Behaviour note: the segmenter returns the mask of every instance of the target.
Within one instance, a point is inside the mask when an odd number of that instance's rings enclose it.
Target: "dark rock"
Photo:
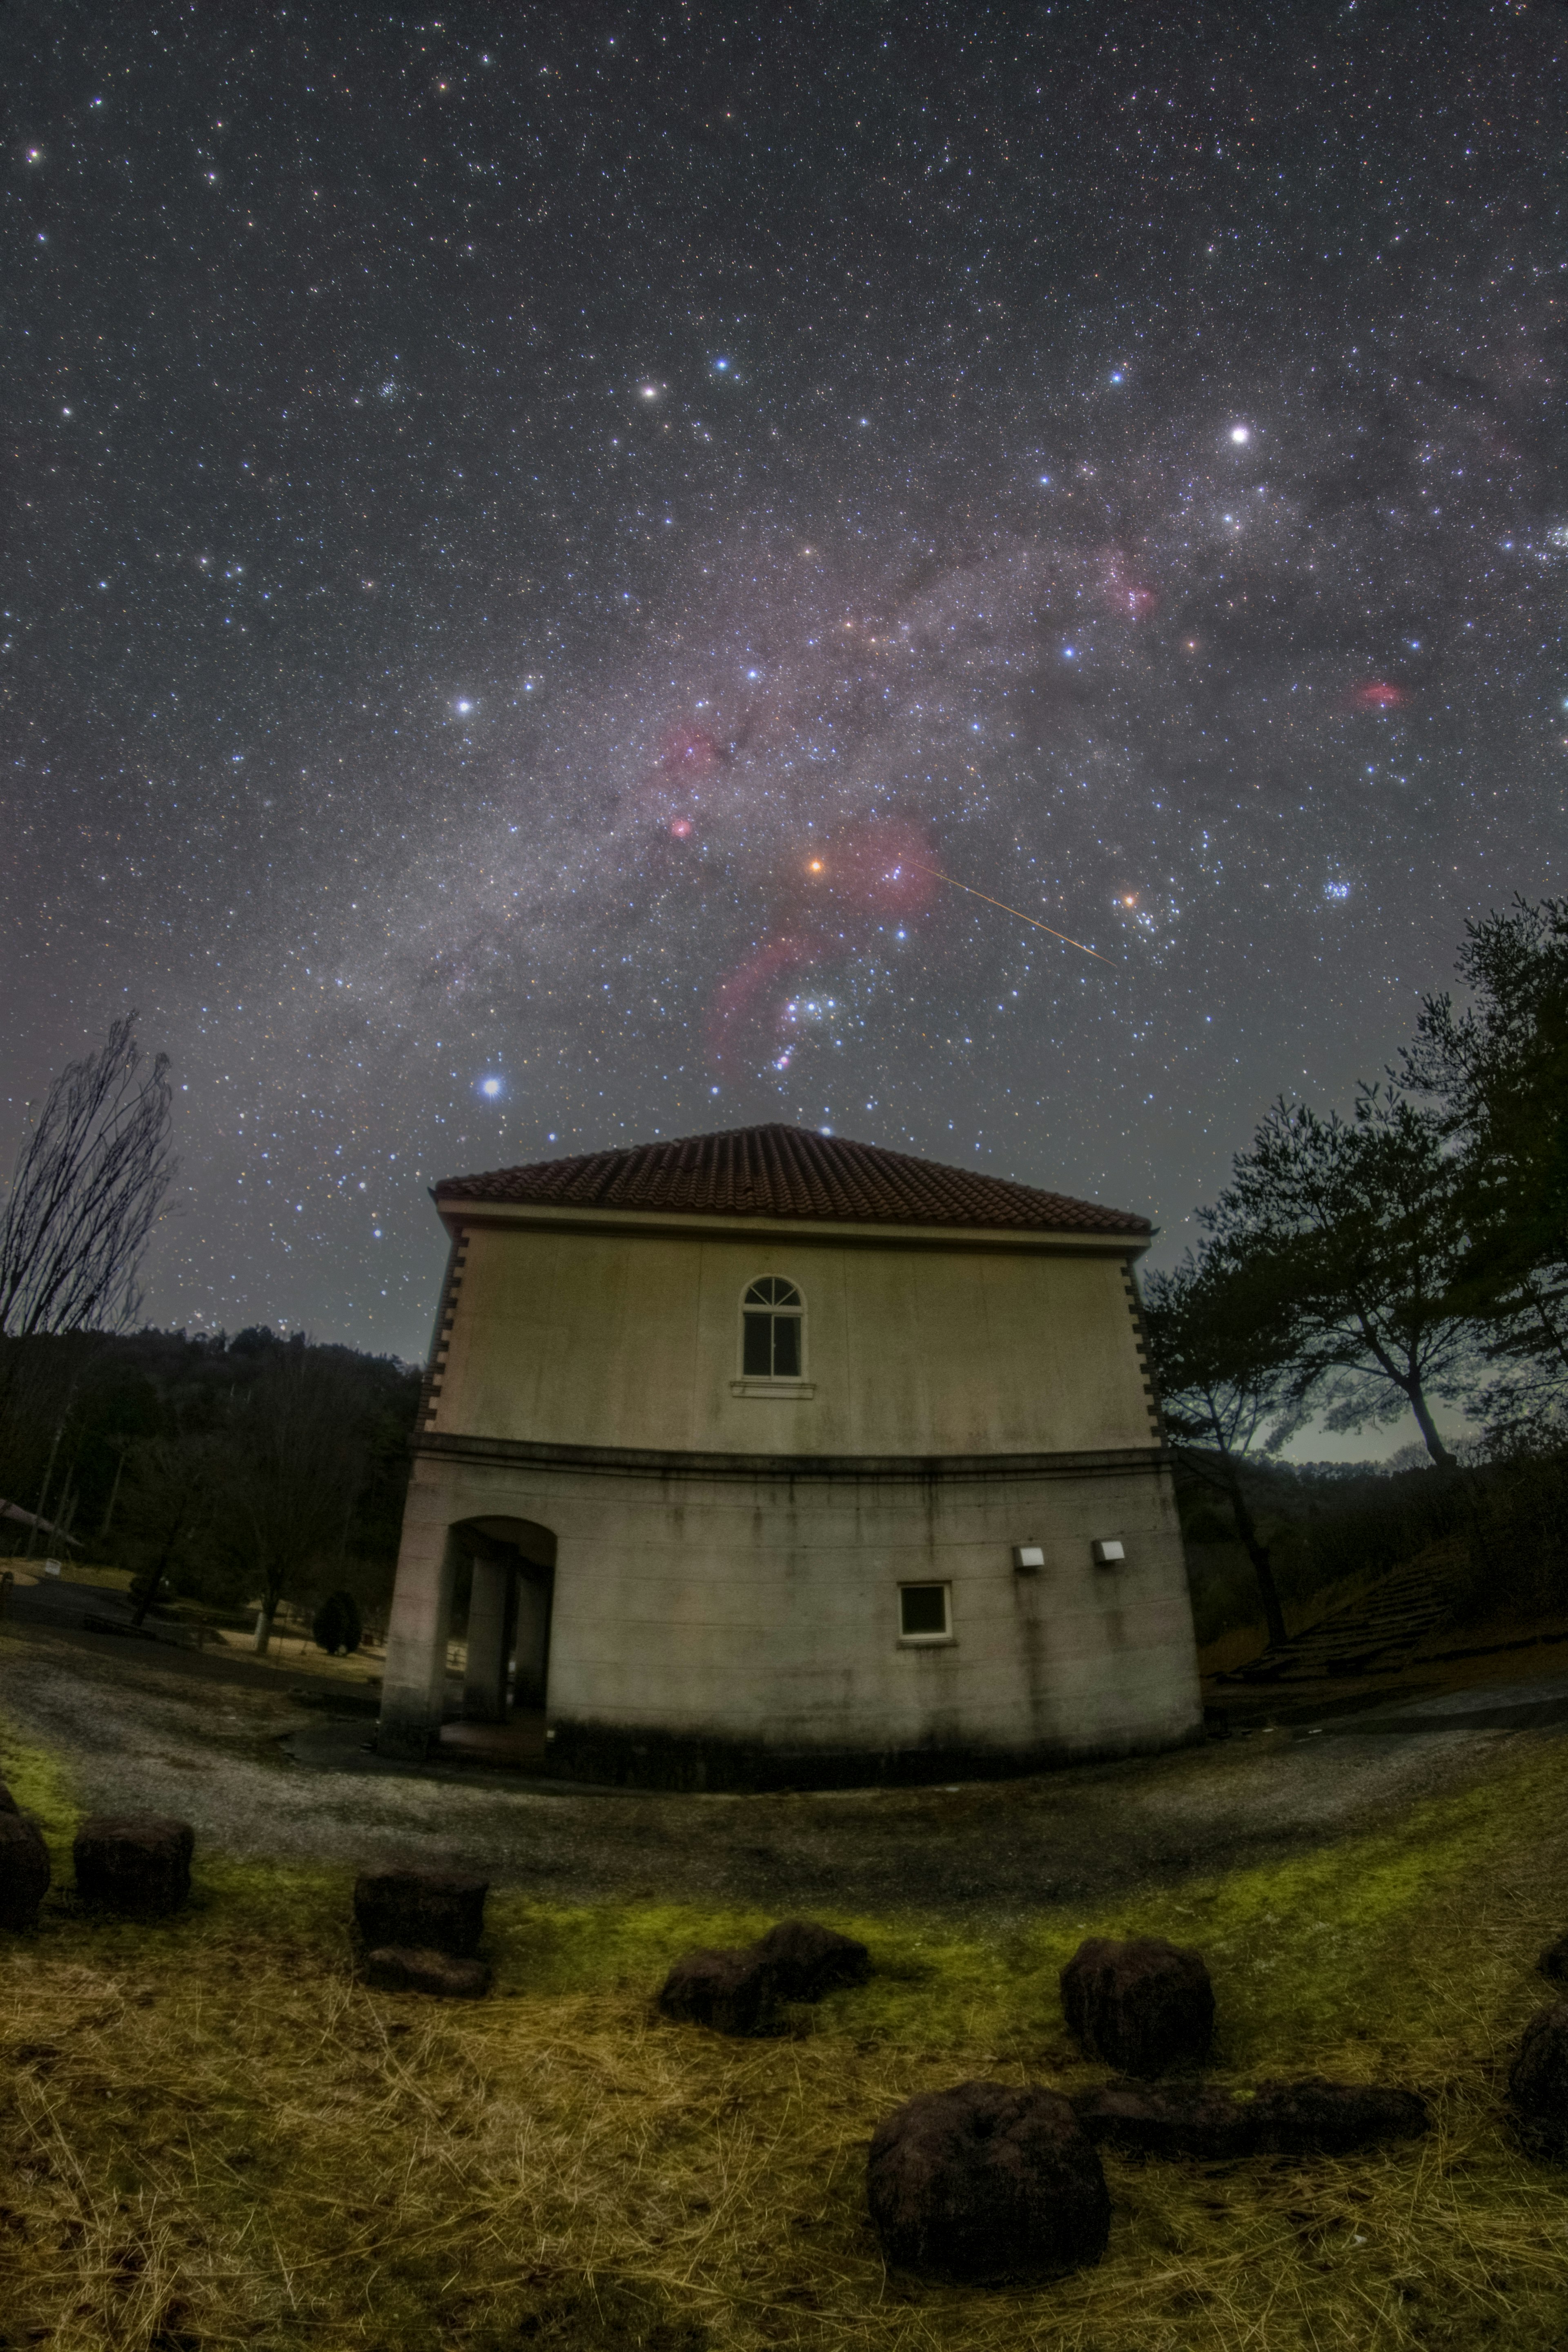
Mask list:
[[[1541,1973],[1554,1981],[1568,1982],[1568,1933],[1565,1933],[1546,1948],[1540,1957],[1537,1965]]]
[[[488,1881],[468,1874],[408,1865],[362,1872],[356,1882],[353,1897],[356,1922],[366,1947],[442,1951],[459,1957],[473,1957],[480,1940]]]
[[[869,1955],[865,1945],[816,1923],[804,1920],[788,1920],[773,1927],[753,1948],[772,1965],[782,1998],[812,2002],[837,1987],[865,1982],[870,1973]]]
[[[180,1908],[188,1897],[195,1832],[191,1825],[168,1816],[96,1817],[84,1823],[74,1840],[76,1887],[84,1900],[116,1911],[151,1916],[167,1914]]]
[[[1177,2064],[1201,2064],[1209,2053],[1215,2014],[1214,1996],[1206,1968],[1200,1953],[1154,1937],[1121,1942],[1095,1937],[1085,1941],[1060,1974],[1061,1999],[1068,2021],[1089,2052],[1125,2073],[1148,2078]]]
[[[706,2025],[722,2033],[748,2036],[770,2030],[779,1990],[774,1969],[757,1946],[742,1949],[696,1949],[685,1955],[674,1964],[658,1998],[663,2014],[679,2021]]]
[[[1528,2023],[1509,2080],[1508,2104],[1518,2137],[1531,2155],[1568,2161],[1568,2000],[1538,2012]]]
[[[1071,2104],[1089,2138],[1128,2151],[1163,2157],[1188,2157],[1217,2161],[1245,2155],[1252,2147],[1251,2113],[1227,2092],[1206,2084],[1157,2085],[1113,2083],[1075,2095]]]
[[[458,1958],[438,1950],[385,1947],[368,1951],[364,1962],[367,1977],[383,1989],[412,1991],[449,1998],[479,1998],[489,1991],[492,1974],[487,1964],[473,1958]]]
[[[51,1881],[51,1865],[47,1845],[37,1824],[16,1810],[0,1811],[0,1927],[23,1930],[35,1925],[38,1908]]]
[[[17,1815],[20,1810],[14,1796],[4,1780],[0,1780],[0,1813]]]
[[[1346,2154],[1383,2139],[1420,2136],[1428,2129],[1430,2118],[1425,2099],[1410,2091],[1387,2085],[1340,2084],[1317,2076],[1292,2082],[1268,2081],[1261,2084],[1247,2110],[1253,2148],[1257,2153]]]
[[[889,2263],[973,2282],[1058,2273],[1099,2261],[1107,2244],[1110,2207],[1100,2158],[1067,2100],[1051,2090],[970,2081],[945,2091],[920,2095],[879,2124],[871,2140],[867,2192],[872,2219]]]

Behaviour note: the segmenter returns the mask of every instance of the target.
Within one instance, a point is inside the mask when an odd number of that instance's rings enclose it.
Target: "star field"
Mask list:
[[[1567,744],[1563,8],[1353,6],[796,10],[640,6],[456,11],[439,19],[327,9],[13,12],[5,33],[7,528],[1,659],[10,999],[0,1078],[10,1116],[129,1002],[174,1059],[184,1196],[157,1244],[148,1311],[195,1326],[275,1320],[412,1356],[425,1346],[442,1242],[425,1189],[437,1176],[694,1129],[784,1118],[1140,1210],[1178,1247],[1270,1097],[1295,1087],[1330,1099],[1389,1059],[1425,991],[1447,984],[1466,915],[1561,888]]]

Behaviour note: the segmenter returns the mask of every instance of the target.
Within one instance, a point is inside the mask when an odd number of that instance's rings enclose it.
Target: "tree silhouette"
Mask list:
[[[0,1225],[0,1335],[24,1339],[46,1333],[124,1329],[134,1320],[140,1307],[138,1267],[178,1166],[169,1149],[172,1100],[167,1055],[157,1055],[149,1065],[135,1042],[133,1012],[114,1024],[101,1050],[70,1065],[53,1081],[31,1132],[22,1146]]]
[[[1458,1011],[1447,992],[1425,1000],[1413,1045],[1403,1051],[1401,1081],[1432,1103],[1440,1129],[1458,1154],[1462,1207],[1468,1244],[1460,1271],[1465,1297],[1479,1320],[1488,1361],[1506,1369],[1481,1403],[1494,1424],[1517,1430],[1563,1419],[1568,1391],[1568,898],[1516,906],[1470,924],[1458,963],[1471,1001]]]
[[[1431,1460],[1447,1471],[1455,1464],[1432,1419],[1433,1398],[1458,1399],[1468,1393],[1475,1359],[1473,1312],[1459,1288],[1465,1245],[1459,1168],[1434,1115],[1397,1094],[1363,1088],[1349,1121],[1281,1099],[1260,1123],[1250,1150],[1236,1158],[1231,1184],[1198,1219],[1232,1267],[1245,1268],[1250,1308],[1265,1333],[1288,1334],[1297,1402],[1323,1403],[1328,1428],[1357,1430],[1412,1411]]]
[[[1271,1643],[1284,1643],[1289,1634],[1270,1556],[1250,1508],[1239,1465],[1250,1453],[1273,1454],[1300,1425],[1306,1411],[1297,1393],[1290,1334],[1267,1294],[1260,1296],[1246,1259],[1230,1259],[1215,1246],[1188,1254],[1175,1269],[1148,1274],[1143,1284],[1144,1320],[1163,1421],[1190,1473],[1224,1496],[1254,1571]]]

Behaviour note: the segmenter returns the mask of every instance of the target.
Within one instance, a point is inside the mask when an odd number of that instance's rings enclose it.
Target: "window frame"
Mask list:
[[[956,1645],[953,1620],[952,1580],[928,1578],[914,1580],[900,1580],[899,1583],[898,1647],[925,1649]],[[904,1595],[910,1592],[927,1592],[939,1591],[943,1598],[943,1627],[940,1632],[912,1633],[905,1630]]]
[[[740,1306],[737,1370],[739,1379],[748,1392],[768,1390],[798,1391],[807,1386],[806,1307],[803,1290],[793,1278],[778,1275],[763,1275],[750,1279],[743,1288]],[[747,1315],[763,1315],[769,1317],[769,1370],[765,1373],[748,1371],[746,1365]],[[795,1371],[782,1373],[771,1369],[776,1355],[776,1323],[781,1320],[790,1320],[795,1325],[797,1362]],[[775,1286],[788,1292],[789,1299],[754,1300],[751,1295],[765,1284]]]

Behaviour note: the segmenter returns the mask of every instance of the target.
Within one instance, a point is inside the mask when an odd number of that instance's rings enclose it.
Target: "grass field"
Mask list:
[[[700,2352],[776,2345],[896,2352],[1371,2352],[1434,2346],[1558,2352],[1568,2340],[1568,2171],[1527,2163],[1501,2124],[1501,2081],[1523,2021],[1553,1995],[1531,1963],[1568,1918],[1568,1740],[1534,1735],[1498,1742],[1484,1782],[1415,1808],[1396,1829],[1101,1910],[1042,1911],[1005,1931],[963,1933],[949,1921],[835,1917],[870,1943],[879,1973],[868,1988],[834,1996],[778,2041],[740,2044],[658,2021],[649,1997],[679,1948],[755,1934],[763,1916],[635,1904],[574,1909],[492,1896],[493,1999],[449,2008],[365,1990],[353,1976],[347,1872],[245,1863],[199,1850],[195,1901],[178,1920],[142,1927],[87,1918],[68,1894],[72,1791],[52,1759],[0,1734],[0,1769],[49,1832],[58,1881],[37,1933],[0,1943],[0,2040],[8,2106],[0,2203],[0,2344],[99,2347],[584,2347],[584,2352]],[[1115,2210],[1109,2255],[1097,2270],[1029,2292],[963,2290],[885,2274],[864,2215],[865,2147],[876,2119],[910,2093],[976,2074],[1079,2087],[1100,2077],[1064,2035],[1055,1974],[1084,1933],[1140,1930],[1197,1943],[1210,1958],[1221,2011],[1215,2073],[1234,2083],[1310,2070],[1415,2084],[1435,2101],[1434,2136],[1353,2159],[1157,2165],[1107,2158]]]

